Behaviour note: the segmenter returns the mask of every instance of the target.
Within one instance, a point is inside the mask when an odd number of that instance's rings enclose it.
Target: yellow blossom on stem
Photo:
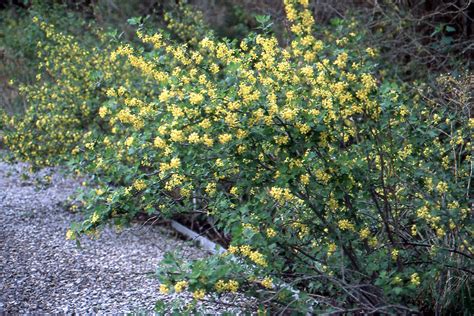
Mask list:
[[[100,218],[99,214],[96,212],[94,212],[93,215],[92,215],[90,220],[92,224],[94,224],[98,222]]]
[[[174,288],[176,293],[179,293],[186,289],[188,285],[188,282],[183,280],[184,281],[180,281],[175,284]]]
[[[272,238],[276,236],[277,234],[277,232],[272,228],[267,228],[266,233],[266,235],[270,238]]]
[[[273,288],[273,279],[269,277],[265,277],[260,283],[266,288],[269,289]]]
[[[204,298],[206,293],[207,292],[203,289],[199,289],[193,292],[193,298],[196,300],[200,300]]]
[[[396,249],[393,249],[391,253],[391,256],[393,260],[397,260],[399,253],[400,252]]]
[[[159,291],[162,294],[167,294],[169,293],[169,289],[167,285],[163,284],[160,284]]]
[[[74,231],[73,231],[70,229],[68,229],[66,233],[66,239],[69,240],[73,240],[75,238],[75,234]]]
[[[420,285],[420,278],[418,274],[419,273],[413,273],[410,278],[411,285],[412,284],[416,286]]]

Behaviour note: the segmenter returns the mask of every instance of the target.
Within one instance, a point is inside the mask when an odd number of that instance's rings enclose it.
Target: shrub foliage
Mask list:
[[[114,33],[90,27],[97,44],[81,42],[77,37],[59,31],[42,16],[32,18],[43,37],[37,44],[37,53],[41,60],[36,83],[21,88],[31,106],[23,117],[4,117],[5,132],[4,141],[16,157],[42,166],[66,162],[79,173],[93,174],[101,186],[82,195],[87,219],[73,225],[66,237],[76,239],[83,233],[97,233],[107,221],[122,227],[139,212],[168,217],[197,216],[231,238],[227,253],[188,263],[169,255],[159,269],[163,292],[189,290],[199,299],[206,293],[242,292],[257,298],[270,309],[300,312],[400,312],[470,308],[473,254],[470,197],[472,173],[472,120],[467,76],[441,76],[438,80],[438,98],[425,98],[430,90],[378,74],[385,73],[375,47],[363,47],[363,35],[355,21],[343,22],[323,32],[317,28],[307,1],[286,0],[284,5],[289,26],[288,45],[282,48],[270,33],[250,34],[241,41],[221,40],[209,35],[198,38],[189,36],[190,45],[173,41],[166,30],[152,32],[143,27],[136,33],[143,44],[122,43]],[[179,32],[193,31],[188,28],[178,28]],[[179,21],[170,25],[186,25]]]

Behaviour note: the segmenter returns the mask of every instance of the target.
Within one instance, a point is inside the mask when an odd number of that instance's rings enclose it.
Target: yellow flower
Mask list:
[[[162,39],[162,35],[157,33],[158,34],[148,35],[144,35],[143,33],[139,32],[137,32],[138,37],[145,43],[147,43],[152,44],[155,49],[159,49],[163,44]]]
[[[184,131],[173,129],[170,133],[170,137],[172,141],[177,142],[181,142],[185,140],[185,136],[183,132]]]
[[[280,145],[284,145],[288,143],[290,139],[289,138],[287,135],[284,135],[280,136],[276,136],[274,137],[276,144]]]
[[[132,146],[134,139],[134,137],[130,137],[132,136],[128,137],[125,141],[124,144],[128,147]]]
[[[215,183],[208,183],[205,189],[206,193],[207,193],[212,196],[213,195],[216,193],[217,184]]]
[[[359,233],[360,238],[363,240],[364,240],[368,238],[370,234],[370,230],[367,228],[363,228],[365,229],[362,229]]]
[[[158,137],[157,136],[154,140],[154,146],[158,148],[163,149],[166,147],[166,143],[162,138]]]
[[[171,112],[174,118],[176,119],[181,117],[185,115],[184,111],[182,109],[175,105],[171,106]]]
[[[230,134],[227,133],[219,135],[219,142],[223,144],[224,144],[232,140],[232,135]]]
[[[328,246],[328,250],[327,252],[328,256],[330,256],[336,251],[337,247],[338,246],[334,243],[330,243]]]
[[[189,100],[191,104],[196,105],[202,102],[204,99],[203,95],[198,93],[191,93],[189,97]]]
[[[239,288],[239,284],[238,282],[234,280],[230,280],[227,282],[226,282],[223,280],[218,280],[215,285],[215,288],[217,292],[221,292],[228,291],[233,293],[237,292],[238,288]]]
[[[103,106],[99,108],[99,115],[102,119],[103,118],[107,115],[108,111],[109,110],[105,107]]]
[[[270,238],[272,238],[276,236],[277,234],[277,233],[274,229],[270,228],[269,227],[266,231],[267,236]]]
[[[265,267],[267,266],[267,263],[263,255],[257,251],[252,251],[249,255],[250,260],[251,260],[256,264]]]
[[[159,97],[159,101],[164,103],[168,101],[169,100],[171,96],[168,90],[164,90],[160,93]]]
[[[210,71],[214,74],[218,73],[219,71],[219,66],[217,64],[213,63],[212,63],[210,67]]]
[[[309,184],[310,178],[309,174],[303,174],[305,175],[301,175],[300,180],[302,184],[307,185]]]
[[[436,233],[439,238],[443,238],[445,235],[446,234],[444,229],[439,227],[439,228],[436,229]]]
[[[400,252],[396,249],[393,249],[391,253],[391,256],[393,260],[397,260],[399,253]]]
[[[179,158],[177,157],[173,158],[172,158],[169,164],[169,167],[173,169],[179,168],[181,166],[181,162]]]
[[[240,247],[240,251],[243,255],[248,256],[250,255],[251,251],[251,247],[248,245],[243,245],[241,246]]]
[[[106,91],[106,95],[109,97],[113,97],[116,96],[116,93],[114,89],[112,88],[111,88]]]
[[[445,182],[440,181],[437,186],[436,189],[439,191],[437,192],[443,193],[447,192],[448,186],[449,185]]]
[[[299,0],[299,3],[304,7],[308,7],[309,3],[309,0]]]
[[[418,274],[419,273],[413,273],[411,276],[410,281],[413,285],[418,286],[420,283],[420,278]]]
[[[93,215],[92,215],[90,220],[92,224],[94,224],[98,222],[100,218],[99,214],[96,212],[94,212]]]
[[[369,47],[369,48],[366,49],[366,53],[369,55],[367,56],[374,57],[376,56],[376,53],[374,49]]]
[[[265,277],[260,283],[261,283],[261,285],[268,289],[274,288],[273,287],[273,279],[269,277]]]
[[[194,291],[193,296],[195,300],[199,300],[203,299],[206,293],[204,289],[201,289]]]
[[[167,294],[169,293],[169,289],[167,285],[163,284],[160,284],[159,292],[162,294]]]
[[[118,88],[117,92],[119,96],[120,96],[124,95],[127,90],[122,86]]]
[[[306,135],[311,129],[306,123],[304,124],[300,124],[297,126],[299,130],[302,133],[300,134]]]
[[[238,253],[239,249],[238,247],[234,246],[229,246],[228,251],[232,254],[234,254]]]
[[[191,133],[188,137],[188,142],[192,144],[196,144],[199,143],[199,134],[195,132]]]
[[[239,283],[237,281],[233,280],[229,280],[227,284],[227,288],[230,292],[235,293],[237,292],[239,287]]]
[[[338,221],[338,227],[342,230],[354,230],[354,226],[349,220],[345,219]]]
[[[342,68],[345,66],[348,58],[348,54],[346,52],[342,52],[344,53],[339,54],[334,63],[337,67]]]
[[[204,134],[202,138],[202,142],[208,147],[212,147],[214,143],[214,140],[206,134]]]
[[[426,219],[430,217],[429,209],[427,205],[425,205],[421,207],[417,210],[417,215],[419,218],[423,218]]]
[[[324,184],[327,184],[331,178],[331,176],[322,170],[317,169],[316,174],[315,174],[317,179]]]
[[[174,288],[176,293],[180,293],[181,292],[185,289],[187,288],[188,284],[188,282],[183,280],[184,281],[180,281],[175,284]]]
[[[225,290],[226,286],[226,285],[225,281],[222,280],[218,280],[215,285],[215,288],[217,292],[223,292]]]
[[[145,189],[147,186],[146,182],[142,179],[138,179],[134,181],[133,186],[137,191],[141,191]]]
[[[207,129],[211,127],[212,125],[209,119],[205,118],[207,119],[205,119],[198,124],[198,125],[204,129]]]
[[[224,163],[221,158],[217,158],[219,159],[216,159],[216,166],[219,167],[223,167],[224,165]]]
[[[298,109],[286,108],[281,113],[282,118],[285,120],[289,121],[293,120],[296,116],[298,111]]]
[[[75,238],[75,234],[74,231],[73,231],[70,229],[68,229],[66,233],[66,239],[69,240],[73,240]]]

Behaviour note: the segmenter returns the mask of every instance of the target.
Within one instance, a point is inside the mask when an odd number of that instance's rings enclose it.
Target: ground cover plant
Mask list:
[[[229,252],[186,264],[171,253],[158,269],[162,292],[190,290],[197,301],[205,296],[238,291],[257,298],[266,312],[370,312],[391,313],[472,311],[472,141],[473,125],[469,71],[437,76],[435,92],[422,83],[400,80],[381,60],[379,47],[365,45],[365,33],[356,20],[335,20],[330,28],[319,29],[307,0],[285,0],[287,29],[283,46],[271,32],[270,18],[258,16],[259,30],[239,40],[220,39],[211,33],[199,17],[183,5],[183,20],[167,14],[168,28],[154,30],[142,19],[129,20],[137,29],[137,41],[125,41],[117,34],[91,24],[88,28],[91,41],[58,29],[39,13],[31,18],[42,38],[35,44],[40,60],[37,81],[20,89],[30,105],[23,116],[3,116],[4,140],[15,158],[32,162],[36,166],[66,163],[76,172],[92,174],[99,186],[78,196],[87,219],[70,227],[66,238],[77,239],[83,234],[97,235],[108,222],[120,228],[140,213],[169,218],[194,218],[215,228]]]

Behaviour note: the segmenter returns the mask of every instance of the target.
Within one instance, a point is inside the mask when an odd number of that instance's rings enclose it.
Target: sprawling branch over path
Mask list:
[[[65,234],[70,222],[81,218],[65,210],[62,206],[68,197],[80,185],[75,181],[64,177],[58,173],[53,174],[51,184],[39,186],[35,184],[38,179],[42,179],[47,169],[29,179],[24,179],[20,176],[27,170],[24,165],[8,165],[0,162],[0,312],[17,313],[92,313],[105,312],[114,314],[127,312],[152,311],[157,299],[170,300],[174,297],[159,295],[159,282],[152,277],[158,263],[165,251],[183,245],[185,253],[192,257],[203,256],[203,251],[187,246],[183,242],[168,235],[161,229],[155,226],[135,225],[118,235],[110,229],[106,229],[98,240],[84,239],[81,244],[83,249],[77,249],[75,242],[65,240]],[[208,311],[216,311],[217,306],[205,306]]]

